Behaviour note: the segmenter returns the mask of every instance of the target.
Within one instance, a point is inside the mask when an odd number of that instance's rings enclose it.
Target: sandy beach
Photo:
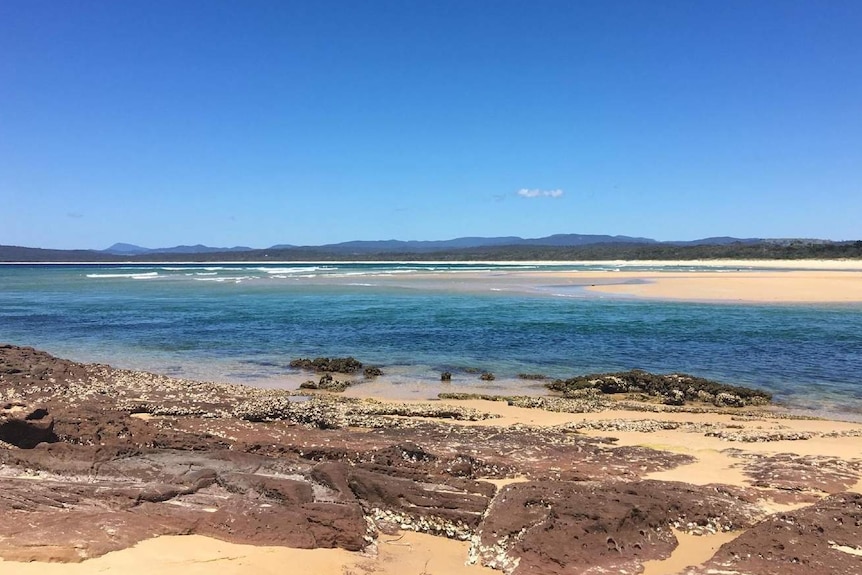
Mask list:
[[[412,532],[405,532],[382,537],[374,553],[358,553],[335,549],[300,549],[236,544],[196,535],[184,536],[163,536],[144,541],[129,549],[113,552],[81,563],[67,564],[36,562],[27,563],[0,561],[1,572],[13,575],[94,575],[100,573],[134,574],[155,573],[170,575],[213,575],[244,574],[277,575],[281,574],[360,575],[372,574],[391,575],[434,573],[460,575],[487,575],[501,573],[485,567],[464,565],[469,543]]]
[[[614,272],[614,283],[607,283],[607,275],[590,276],[597,283],[586,288],[598,293],[644,298],[696,301],[784,303],[839,303],[862,302],[862,271],[785,271],[777,272],[741,271],[716,273],[686,273]]]
[[[491,273],[468,271],[442,273],[422,271],[400,276],[371,276],[375,284],[449,291],[481,292],[490,289],[497,292],[514,292],[582,298],[585,293],[600,297],[604,296],[685,301],[746,303],[862,303],[862,263],[855,260],[799,260],[785,261],[711,260],[706,261],[568,262],[519,262],[525,269]],[[532,271],[529,266],[562,265],[604,266],[602,271],[586,270],[551,270]],[[343,283],[345,279],[320,277],[320,283]]]
[[[672,300],[714,302],[805,303],[862,303],[862,263],[854,260],[831,261],[826,260],[774,261],[716,260],[710,261],[670,262],[666,261],[642,262],[601,262],[614,270],[599,272],[550,272],[533,275],[559,280],[561,285],[580,286],[593,293],[629,297]],[[635,265],[662,268],[655,271],[633,271],[627,268]],[[714,268],[714,271],[674,271],[686,267]]]

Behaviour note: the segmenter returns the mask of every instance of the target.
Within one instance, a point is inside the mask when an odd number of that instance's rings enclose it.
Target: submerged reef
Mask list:
[[[721,407],[738,407],[764,405],[771,402],[772,396],[767,391],[725,384],[687,374],[675,373],[663,375],[655,374],[640,370],[622,372],[582,375],[563,380],[559,379],[547,384],[546,388],[563,393],[566,397],[577,397],[582,390],[597,390],[605,394],[626,394],[639,393],[659,398],[667,405],[683,405],[687,402],[709,403]]]
[[[351,374],[357,372],[363,368],[363,363],[352,357],[340,358],[318,357],[314,359],[304,358],[293,359],[289,364],[290,368],[295,368],[318,372],[331,372],[347,374]]]

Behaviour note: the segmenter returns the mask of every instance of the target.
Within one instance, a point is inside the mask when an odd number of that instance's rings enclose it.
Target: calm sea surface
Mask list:
[[[582,289],[589,280],[553,275],[552,271],[607,271],[607,283],[619,282],[612,268],[585,265],[351,264],[207,265],[0,265],[0,341],[40,348],[67,358],[189,377],[272,386],[292,386],[307,377],[288,368],[287,363],[295,357],[353,355],[365,363],[383,366],[386,376],[366,389],[397,396],[433,396],[441,390],[540,393],[539,385],[516,378],[518,373],[539,373],[561,378],[591,372],[640,368],[657,372],[682,371],[731,383],[766,388],[791,407],[856,419],[862,418],[862,305],[753,305],[659,302],[598,295]],[[498,379],[487,385],[466,368],[494,371]],[[451,385],[438,382],[441,369],[456,374]],[[627,265],[626,270],[656,269]]]

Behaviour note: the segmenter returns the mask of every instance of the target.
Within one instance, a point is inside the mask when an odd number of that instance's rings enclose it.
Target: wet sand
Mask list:
[[[157,573],[161,575],[281,575],[289,574],[328,575],[433,575],[500,575],[500,571],[478,566],[467,566],[464,561],[470,544],[413,532],[403,532],[392,536],[382,536],[378,541],[378,551],[373,556],[336,549],[317,549],[311,550],[234,544],[203,536],[164,536],[144,541],[133,547],[75,564],[0,562],[0,571],[5,575],[93,575],[103,573],[133,575]]]
[[[532,262],[524,262],[525,269],[488,272],[465,271],[441,273],[424,271],[395,276],[385,275],[368,277],[373,284],[443,291],[515,293],[562,297],[627,297],[687,301],[752,303],[862,303],[862,261],[850,260],[834,261],[818,260],[781,261],[711,260],[678,262],[660,261],[595,262],[536,262],[535,265],[583,265],[605,269],[580,270],[528,269]],[[345,279],[320,277],[320,283],[343,283]]]

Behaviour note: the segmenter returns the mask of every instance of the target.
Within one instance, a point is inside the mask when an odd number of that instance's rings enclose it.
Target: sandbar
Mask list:
[[[802,260],[782,261],[710,260],[706,261],[617,261],[595,262],[516,262],[524,268],[488,271],[463,270],[435,271],[418,271],[407,274],[372,274],[366,277],[371,284],[405,288],[477,293],[487,292],[562,297],[607,297],[657,299],[682,301],[798,304],[811,303],[862,303],[862,260]],[[322,276],[310,281],[322,283],[345,283],[345,278]]]
[[[691,273],[669,272],[613,272],[613,283],[608,283],[608,274],[589,276],[597,282],[585,288],[591,292],[641,298],[696,301],[784,303],[862,303],[862,271],[735,271],[721,273],[711,272]],[[578,275],[579,281],[585,279],[585,275]]]

